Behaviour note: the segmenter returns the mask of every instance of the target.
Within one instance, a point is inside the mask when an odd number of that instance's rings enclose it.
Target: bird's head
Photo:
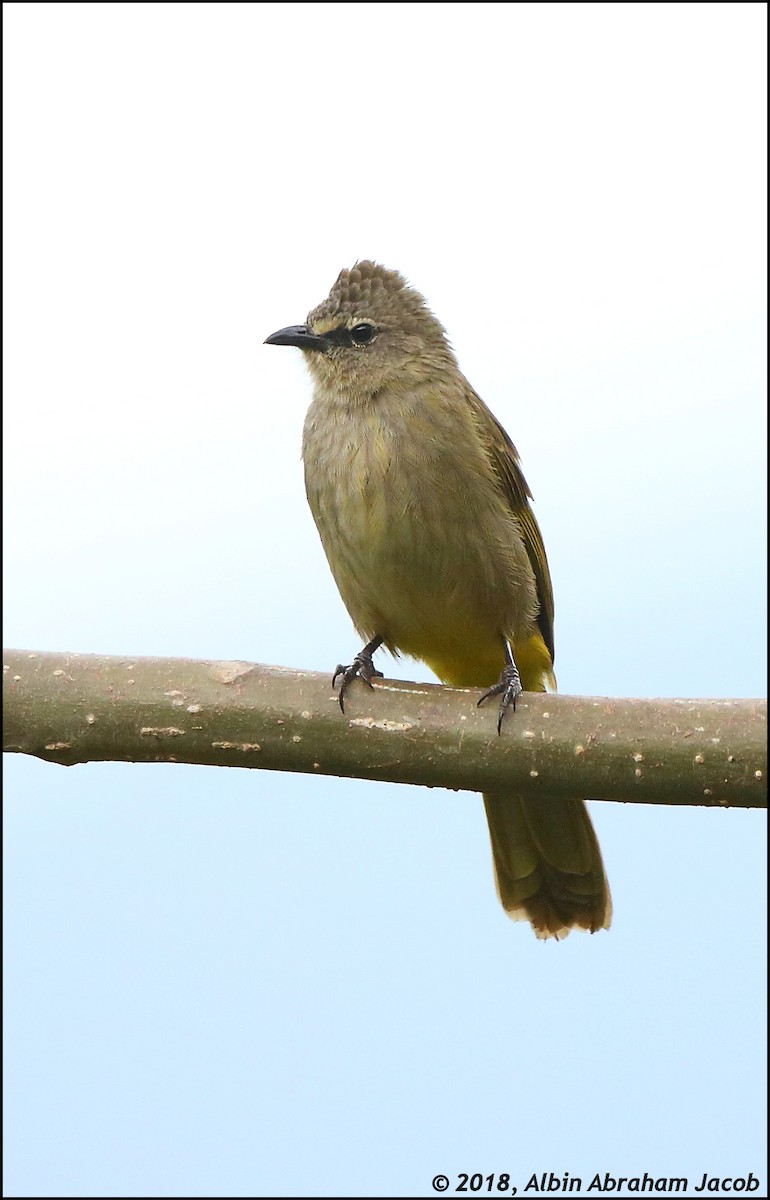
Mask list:
[[[345,389],[364,398],[373,396],[385,387],[411,389],[434,373],[456,368],[456,362],[443,328],[430,311],[423,297],[409,285],[402,275],[365,259],[341,272],[328,297],[309,313],[305,324],[282,329],[266,338],[267,344],[296,346],[302,350],[315,382],[321,386]]]

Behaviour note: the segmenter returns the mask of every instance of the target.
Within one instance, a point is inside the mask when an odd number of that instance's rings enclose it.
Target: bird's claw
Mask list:
[[[489,698],[497,695],[501,696],[499,705],[497,726],[498,734],[500,734],[504,714],[510,706],[515,713],[516,707],[516,702],[523,690],[518,670],[514,664],[508,664],[504,669],[498,682],[481,696],[477,703],[477,707]]]
[[[356,655],[352,663],[346,666],[339,664],[335,670],[332,679],[332,686],[334,690],[338,677],[342,679],[339,694],[339,702],[341,710],[344,714],[344,698],[348,687],[354,678],[359,677],[371,688],[373,678],[383,678],[383,673],[377,670],[374,666],[371,654],[363,651]]]

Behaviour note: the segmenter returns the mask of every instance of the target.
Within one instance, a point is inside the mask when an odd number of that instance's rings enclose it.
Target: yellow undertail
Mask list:
[[[555,798],[545,795],[528,798],[506,792],[483,795],[490,834],[498,894],[505,911],[511,918],[529,920],[538,938],[563,937],[574,927],[594,932],[611,925],[611,900],[598,843],[584,800],[577,798]],[[464,661],[425,659],[437,676],[449,685],[484,688],[496,682],[504,665],[504,654],[499,644],[471,647]],[[512,647],[524,690],[542,692],[555,687],[550,654],[540,633]]]

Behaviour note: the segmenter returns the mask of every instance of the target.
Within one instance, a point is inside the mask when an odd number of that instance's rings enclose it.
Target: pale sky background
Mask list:
[[[327,671],[360,648],[330,575],[304,498],[298,446],[310,389],[299,352],[262,346],[270,331],[303,320],[344,267],[365,256],[405,272],[448,329],[462,368],[518,444],[549,554],[556,597],[556,667],[562,692],[616,696],[754,697],[765,693],[765,6],[757,4],[196,5],[5,4],[5,644],[30,649],[243,659]],[[592,806],[616,903],[612,932],[543,945],[498,909],[479,797],[349,780],[177,766],[99,764],[71,768],[6,758],[7,1196],[429,1195],[434,1174],[509,1172],[520,1193],[533,1172],[632,1174],[765,1177],[765,814],[596,803]],[[418,663],[380,663],[401,678],[430,678]]]

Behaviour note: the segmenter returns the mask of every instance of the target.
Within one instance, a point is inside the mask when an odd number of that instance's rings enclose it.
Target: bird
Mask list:
[[[342,710],[355,677],[369,684],[380,675],[372,656],[380,647],[424,661],[441,682],[457,687],[486,689],[478,702],[499,696],[497,734],[523,691],[554,690],[553,592],[548,562],[517,451],[505,430],[462,374],[446,332],[422,296],[402,274],[368,259],[341,271],[327,298],[313,308],[303,324],[282,328],[265,339],[267,344],[300,348],[312,379],[313,395],[304,423],[302,449],[307,499],[337,588],[364,646],[349,665],[338,665],[333,677]],[[504,911],[513,919],[528,920],[538,939],[563,938],[574,928],[594,932],[610,926],[612,905],[599,844],[583,798],[522,795],[503,789],[484,794],[497,890]]]

